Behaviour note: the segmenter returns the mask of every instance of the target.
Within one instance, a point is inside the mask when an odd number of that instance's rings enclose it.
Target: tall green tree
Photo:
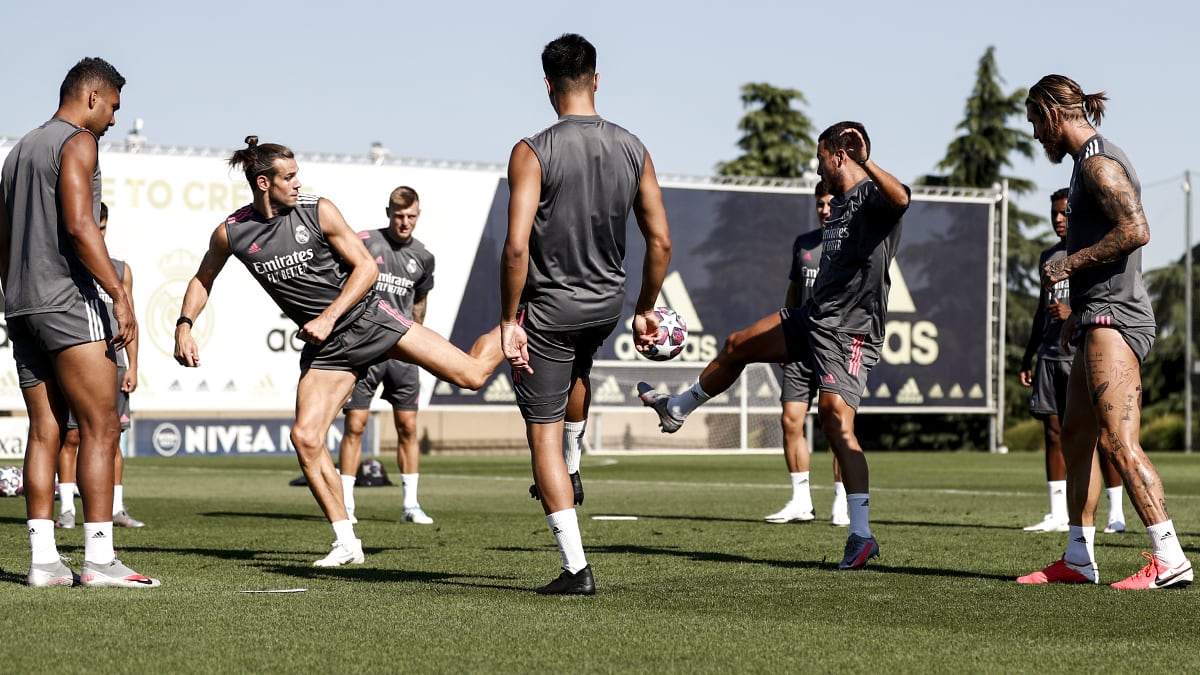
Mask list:
[[[1033,160],[1037,141],[1024,125],[1026,88],[1006,91],[997,65],[994,47],[989,46],[979,61],[974,85],[965,105],[964,117],[955,129],[960,133],[950,143],[937,169],[946,173],[921,177],[917,184],[977,187],[988,188],[1007,179],[1010,195],[1018,197],[1032,192],[1037,188],[1032,180],[1010,175],[1014,154]],[[1007,274],[1008,304],[1006,327],[1006,419],[1012,423],[1027,419],[1027,390],[1021,386],[1017,377],[1020,361],[1028,336],[1039,290],[1037,265],[1040,252],[1052,243],[1048,237],[1035,235],[1033,230],[1046,220],[1041,215],[1021,210],[1010,197],[1007,222],[1008,244]],[[1048,202],[1041,210],[1048,213]]]
[[[744,153],[735,160],[719,163],[716,168],[721,175],[793,178],[801,177],[816,152],[813,124],[806,114],[792,106],[793,101],[808,105],[802,92],[795,89],[776,87],[766,83],[746,83],[741,90],[741,98],[744,108],[749,109],[739,121],[738,128],[743,134],[737,144]]]

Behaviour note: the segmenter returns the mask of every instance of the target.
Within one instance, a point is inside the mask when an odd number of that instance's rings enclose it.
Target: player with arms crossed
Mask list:
[[[1045,262],[1041,282],[1046,289],[1065,279],[1070,279],[1072,313],[1063,330],[1075,339],[1077,350],[1069,378],[1062,437],[1069,515],[1068,545],[1062,558],[1044,569],[1019,578],[1018,583],[1099,583],[1094,550],[1095,517],[1100,485],[1097,452],[1105,454],[1119,471],[1132,504],[1146,527],[1153,553],[1143,553],[1149,564],[1112,587],[1131,590],[1187,586],[1194,576],[1165,505],[1165,492],[1156,469],[1140,446],[1141,384],[1140,366],[1155,339],[1155,317],[1141,277],[1141,249],[1151,237],[1140,199],[1140,184],[1127,155],[1095,130],[1105,113],[1105,93],[1085,94],[1078,83],[1062,75],[1047,75],[1031,88],[1026,101],[1027,117],[1050,162],[1058,164],[1070,153],[1074,162],[1068,197],[1067,256]]]
[[[1019,375],[1023,386],[1034,388],[1030,401],[1030,414],[1043,421],[1045,445],[1045,467],[1051,512],[1039,522],[1024,528],[1027,532],[1064,532],[1068,530],[1066,486],[1066,469],[1061,446],[1061,420],[1065,413],[1067,384],[1075,349],[1063,341],[1062,327],[1071,313],[1069,281],[1064,279],[1040,293]],[[1066,256],[1067,208],[1068,188],[1062,188],[1051,195],[1051,223],[1059,239],[1055,245],[1043,251],[1039,260],[1039,270],[1048,262]],[[1108,533],[1125,532],[1123,506],[1121,476],[1103,454],[1100,459],[1109,505]],[[1036,352],[1038,359],[1036,372],[1031,363]]]
[[[847,490],[850,530],[839,569],[860,569],[880,551],[869,524],[869,475],[866,457],[854,433],[854,420],[870,368],[878,361],[882,349],[890,279],[887,273],[896,253],[902,229],[902,217],[909,205],[910,189],[872,160],[870,140],[862,123],[844,121],[825,129],[818,138],[818,173],[834,196],[829,217],[825,220],[822,259],[810,299],[802,308],[784,308],[729,336],[717,358],[705,367],[694,386],[676,396],[656,392],[644,381],[637,386],[644,405],[654,408],[664,433],[675,433],[694,409],[733,386],[748,363],[802,361],[809,364],[819,389],[818,410],[823,431],[832,446]]]
[[[597,115],[594,98],[598,82],[595,48],[580,35],[566,34],[547,44],[542,53],[546,89],[559,121],[537,134],[518,142],[511,153],[508,174],[511,193],[508,212],[508,231],[501,262],[501,327],[503,351],[512,368],[517,402],[526,423],[536,490],[562,556],[562,574],[537,592],[544,594],[594,594],[594,578],[583,549],[564,447],[581,439],[590,401],[590,372],[595,352],[620,321],[624,300],[624,264],[626,223],[631,208],[647,245],[633,324],[636,350],[647,351],[659,332],[653,308],[670,260],[671,244],[661,192],[649,153],[634,135]]]
[[[478,340],[468,356],[439,335],[411,321],[372,291],[379,269],[358,236],[331,201],[299,192],[298,166],[293,151],[279,144],[258,144],[257,136],[248,136],[247,147],[233,153],[228,164],[243,170],[253,192],[253,203],[231,214],[211,235],[209,247],[187,289],[176,328],[174,357],[182,366],[200,366],[198,347],[190,328],[207,303],[214,282],[230,256],[237,257],[278,306],[299,328],[297,335],[304,342],[296,398],[296,416],[290,436],[311,492],[334,529],[335,541],[328,556],[313,563],[317,568],[364,563],[364,554],[344,505],[341,480],[325,444],[328,429],[366,368],[389,357],[420,365],[440,378],[463,388],[479,389],[501,359],[496,338]]]
[[[0,278],[4,282],[6,318],[21,389],[30,421],[24,469],[27,513],[32,562],[26,579],[29,586],[72,585],[77,580],[58,555],[53,517],[54,475],[69,411],[74,411],[79,427],[78,477],[84,512],[84,561],[79,581],[90,586],[157,587],[160,582],[133,571],[116,558],[112,542],[113,458],[119,451],[120,426],[117,413],[115,352],[137,339],[137,325],[130,298],[113,265],[99,228],[101,183],[97,141],[114,123],[125,79],[104,59],[85,58],[71,68],[61,85],[58,109],[51,120],[25,135],[9,153],[0,174]],[[113,299],[111,315],[96,291],[98,285]]]
[[[782,510],[765,517],[765,522],[777,524],[812,521],[815,517],[810,488],[810,453],[804,427],[813,393],[811,371],[802,361],[784,363],[781,391],[781,423],[784,439],[784,454],[792,485],[792,497]],[[832,197],[822,180],[818,182],[814,190],[816,216],[821,227],[798,236],[793,244],[792,261],[784,307],[802,307],[808,300],[819,269],[824,223],[830,215]],[[832,510],[832,525],[847,526],[849,522],[845,489],[835,456],[834,461],[835,492]]]
[[[434,521],[421,509],[417,497],[420,455],[416,425],[419,390],[419,369],[413,364],[395,360],[387,360],[370,367],[365,377],[358,380],[350,399],[344,407],[345,431],[340,446],[339,459],[345,504],[350,518],[354,523],[354,487],[361,458],[363,436],[369,416],[370,404],[379,386],[383,383],[383,398],[391,404],[397,437],[397,460],[400,471],[403,494],[402,521],[430,525]],[[411,187],[401,186],[391,192],[386,210],[389,226],[359,234],[379,269],[379,275],[373,291],[406,317],[419,324],[423,324],[427,305],[427,296],[434,284],[434,256],[413,236],[420,213],[419,195]]]

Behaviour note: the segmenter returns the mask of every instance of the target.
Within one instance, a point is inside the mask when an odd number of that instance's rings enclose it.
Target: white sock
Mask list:
[[[126,509],[123,503],[123,485],[114,485],[112,513],[114,515]]]
[[[1146,526],[1147,533],[1150,538],[1154,555],[1160,562],[1169,567],[1173,567],[1183,562],[1186,558],[1179,541],[1172,520],[1168,520],[1154,525]]]
[[[419,473],[412,473],[408,474],[401,474],[401,481],[403,492],[403,508],[414,508],[419,506],[417,494],[418,489]]]
[[[93,523],[84,522],[85,552],[84,557],[85,561],[99,565],[109,564],[115,557],[112,533],[114,524],[110,521]]]
[[[1067,503],[1066,488],[1066,480],[1060,481],[1048,481],[1048,487],[1050,506],[1050,515],[1057,521],[1065,522],[1069,519]]]
[[[343,491],[343,499],[344,505],[348,512],[352,513],[355,509],[354,487],[356,482],[356,475],[348,475],[340,474]]]
[[[1073,567],[1087,575],[1087,570],[1091,569],[1091,578],[1095,580],[1096,567],[1094,548],[1095,532],[1096,528],[1093,526],[1089,527],[1069,525],[1069,539],[1064,558]]]
[[[1124,490],[1123,486],[1119,485],[1114,487],[1106,488],[1106,492],[1109,506],[1109,513],[1108,520],[1110,523],[1116,521],[1124,523],[1125,521],[1123,506],[1123,496]]]
[[[347,519],[331,523],[335,536],[335,542],[349,543],[357,539],[354,531],[353,524]]]
[[[808,511],[812,509],[812,503],[810,490],[809,471],[790,473],[792,488],[792,495],[791,502],[799,506],[803,511]]]
[[[587,420],[576,422],[564,421],[563,454],[568,474],[578,473],[582,447],[582,442],[587,422]]]
[[[60,510],[60,514],[71,512],[75,512],[75,505],[74,501],[76,486],[75,482],[67,483],[59,483]]]
[[[846,490],[843,482],[834,482],[834,498],[832,510],[832,515],[844,514],[848,514],[848,506]]]
[[[45,564],[58,561],[59,557],[55,540],[55,524],[53,520],[39,519],[31,519],[27,521],[31,552],[31,560],[33,564]]]
[[[584,552],[575,508],[570,508],[547,515],[546,520],[556,540],[563,560],[562,567],[573,575],[588,565]]]
[[[684,419],[697,408],[709,400],[711,396],[703,391],[698,379],[689,389],[681,394],[674,396],[669,399],[668,408],[671,415],[677,419]]]
[[[871,537],[872,535],[869,523],[869,493],[854,493],[847,495],[848,510],[850,519],[849,532],[862,537]]]

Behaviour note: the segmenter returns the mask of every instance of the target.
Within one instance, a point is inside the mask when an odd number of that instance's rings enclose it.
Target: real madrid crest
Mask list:
[[[306,226],[302,224],[297,224],[294,231],[294,238],[297,243],[301,245],[307,244],[310,238],[310,234]]]

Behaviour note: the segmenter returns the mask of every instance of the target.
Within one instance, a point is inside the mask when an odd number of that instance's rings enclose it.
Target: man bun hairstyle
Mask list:
[[[108,85],[120,92],[127,81],[113,66],[103,59],[98,57],[85,57],[69,70],[60,87],[59,98],[59,106],[63,105],[71,96],[77,94],[84,87],[91,85]]]
[[[589,86],[596,71],[596,49],[590,42],[578,34],[567,33],[552,41],[545,46],[541,56],[543,70],[546,78],[556,90],[566,92],[580,86]]]
[[[1106,108],[1105,103],[1108,99],[1105,92],[1085,94],[1079,84],[1070,78],[1062,75],[1052,74],[1043,77],[1030,89],[1025,103],[1034,109],[1041,119],[1048,120],[1051,109],[1058,109],[1064,118],[1083,116],[1094,126],[1100,126]]]
[[[273,178],[276,172],[274,162],[278,159],[294,159],[295,155],[291,149],[279,144],[269,143],[260,145],[258,137],[253,134],[245,138],[246,148],[235,151],[228,161],[229,166],[243,170],[248,182],[253,186],[257,177],[261,175]]]

